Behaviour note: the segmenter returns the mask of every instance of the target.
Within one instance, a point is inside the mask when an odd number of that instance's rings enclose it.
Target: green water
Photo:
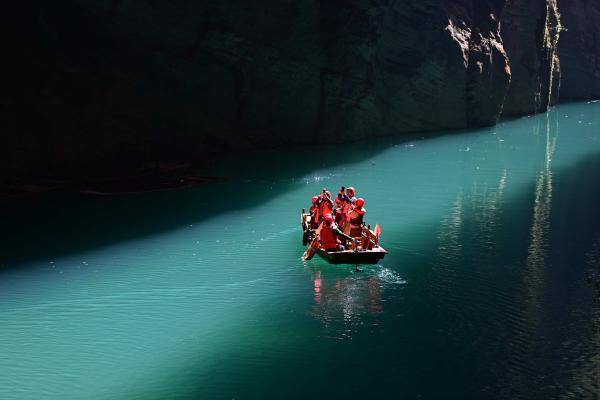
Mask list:
[[[104,198],[62,194],[2,204],[2,242],[0,256],[0,399],[114,399],[419,398],[578,399],[600,397],[600,310],[592,280],[600,273],[600,102],[560,105],[547,114],[504,122],[495,128],[332,148],[261,152],[223,161],[213,172],[229,179],[207,186],[160,193]],[[303,263],[299,211],[323,185],[334,189],[343,184],[354,185],[366,200],[367,222],[382,224],[382,244],[390,252],[381,263],[356,273],[351,266],[330,266],[318,258]]]

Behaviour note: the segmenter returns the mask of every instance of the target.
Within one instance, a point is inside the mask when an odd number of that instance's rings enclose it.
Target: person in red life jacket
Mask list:
[[[312,229],[316,229],[320,223],[320,218],[318,202],[318,196],[313,196],[312,199],[312,204],[309,210],[309,214],[311,218],[310,222],[310,226]]]
[[[319,196],[318,205],[319,203],[319,211],[321,216],[325,215],[326,214],[331,214],[335,208],[334,203],[331,198],[331,193],[325,188],[323,188],[322,192]]]
[[[356,192],[354,188],[355,187],[348,187],[346,190],[347,196],[351,205],[354,205],[356,201],[357,200],[355,196]]]
[[[350,202],[349,203],[349,198],[346,194],[346,190],[344,186],[342,186],[339,192],[336,197],[335,202],[336,207],[335,212],[335,217],[336,223],[341,224],[345,221],[345,217],[347,213]]]
[[[321,226],[319,236],[319,243],[321,248],[328,252],[345,250],[341,242],[338,238],[342,238],[346,240],[352,241],[352,237],[345,234],[340,230],[334,222],[333,218],[331,214],[327,214],[324,216],[324,220]]]
[[[344,227],[344,233],[353,237],[361,237],[362,233],[362,227],[364,219],[364,214],[366,213],[366,209],[363,208],[365,202],[363,198],[358,198],[352,208],[349,212],[346,218],[346,223]]]

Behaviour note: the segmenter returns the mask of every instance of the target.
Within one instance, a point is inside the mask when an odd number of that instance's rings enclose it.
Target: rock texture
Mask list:
[[[579,99],[600,98],[600,2],[591,0],[559,0],[559,7],[561,11],[563,24],[565,29],[561,36],[559,44],[559,51],[563,73],[561,85],[561,98],[568,99]]]
[[[550,105],[557,101],[559,94],[561,77],[560,60],[558,54],[558,46],[561,29],[560,17],[556,0],[541,1],[537,0],[508,0],[502,18],[502,33],[513,76],[503,112],[504,116],[530,114],[546,111]]]
[[[2,176],[24,176],[101,175],[158,161],[198,161],[208,154],[239,148],[347,141],[381,135],[493,125],[503,112],[512,115],[544,111],[557,97],[560,72],[556,49],[561,26],[555,0],[303,0],[267,0],[260,2],[229,0],[195,2],[103,0],[48,2],[36,1],[8,5],[9,34],[15,38],[8,50],[11,79],[0,99],[0,116],[3,122]],[[599,43],[573,29],[572,41],[583,45],[569,47],[568,60],[586,49],[597,55]],[[589,63],[583,66],[592,81],[596,57],[589,56]],[[570,93],[578,93],[585,81],[572,78]],[[600,20],[595,13],[585,15],[587,27]],[[576,65],[566,62],[564,80]],[[583,0],[560,0],[565,3],[589,4]],[[565,19],[584,18],[578,13]]]

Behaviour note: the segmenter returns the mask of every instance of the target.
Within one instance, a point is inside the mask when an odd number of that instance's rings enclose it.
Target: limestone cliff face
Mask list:
[[[561,29],[560,17],[556,0],[541,1],[537,0],[508,0],[502,18],[502,33],[513,76],[503,112],[504,116],[530,114],[546,111],[558,98],[561,78],[560,61],[558,54],[558,46]]]
[[[556,50],[560,28],[556,0],[304,0],[268,0],[251,3],[239,0],[193,2],[84,0],[80,1],[14,3],[8,8],[10,34],[18,38],[9,49],[10,82],[1,97],[1,113],[7,145],[0,152],[4,176],[104,173],[111,169],[133,168],[154,161],[197,161],[206,155],[234,148],[347,141],[381,135],[492,125],[501,116],[543,111],[557,98],[560,69]],[[597,55],[599,44],[571,27],[577,45],[563,50],[566,59],[575,59],[586,49]],[[594,75],[595,56],[588,56],[589,82]],[[585,96],[578,78],[567,86]],[[576,63],[566,62],[563,80],[567,78]],[[589,26],[600,18],[590,12],[585,22]],[[565,3],[589,4],[583,0],[560,0]],[[581,12],[564,19],[583,18]]]
[[[419,1],[373,2],[356,0],[322,2],[320,25],[326,58],[320,72],[321,95],[316,123],[316,140],[334,141],[397,133],[477,126],[494,123],[499,115],[509,80],[507,60],[499,35],[498,16],[502,6],[484,5],[467,1]]]
[[[561,36],[559,44],[559,51],[563,73],[561,84],[561,97],[567,99],[579,99],[600,98],[600,2],[588,0],[559,0],[559,8],[561,12],[563,24],[565,29]]]

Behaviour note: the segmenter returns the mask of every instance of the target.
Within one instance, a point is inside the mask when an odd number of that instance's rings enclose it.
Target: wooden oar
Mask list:
[[[379,224],[376,224],[374,231],[374,234],[376,239],[375,244],[378,245],[379,237],[381,233],[381,228]]]
[[[315,232],[315,233],[314,237],[307,250],[304,252],[303,257],[306,261],[312,259],[318,248],[319,248],[318,237],[320,233],[323,223],[321,223]]]

